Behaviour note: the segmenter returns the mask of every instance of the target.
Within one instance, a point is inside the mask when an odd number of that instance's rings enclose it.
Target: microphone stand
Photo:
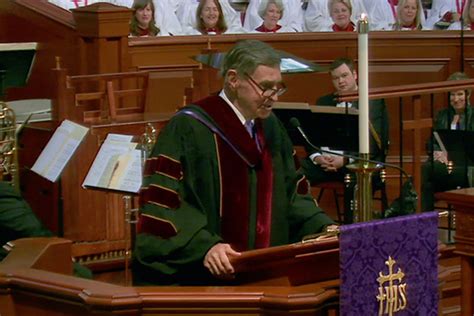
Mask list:
[[[463,14],[465,9],[467,9],[468,8],[463,8],[460,18],[461,29],[460,34],[460,48],[461,52],[460,61],[460,68],[461,72],[464,72],[464,23]]]
[[[323,149],[313,144],[302,128],[298,119],[294,117],[290,119],[290,124],[295,128],[296,128],[305,141],[310,147],[319,152],[338,156],[352,159],[359,162],[359,164],[353,164],[346,166],[352,171],[357,171],[360,169],[367,170],[368,177],[370,182],[369,184],[371,185],[371,173],[384,167],[392,168],[397,170],[410,182],[412,181],[412,177],[407,174],[405,170],[396,165],[388,163],[348,154],[343,154]],[[357,212],[358,208],[358,202],[355,198],[355,202],[351,203],[351,210]],[[403,205],[404,201],[402,197],[400,200],[400,206],[402,210],[404,207]],[[355,222],[359,219],[357,215],[353,217]],[[362,163],[365,163],[364,167],[360,167]],[[358,196],[354,193],[354,197]],[[346,183],[347,179],[345,178]]]

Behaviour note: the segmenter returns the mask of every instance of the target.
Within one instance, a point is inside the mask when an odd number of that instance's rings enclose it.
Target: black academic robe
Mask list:
[[[161,132],[151,156],[146,163],[144,185],[141,194],[142,211],[136,243],[133,266],[135,284],[208,284],[214,281],[203,266],[203,259],[208,250],[218,242],[230,243],[237,251],[280,245],[298,241],[305,235],[321,231],[326,226],[333,223],[315,203],[310,194],[307,181],[296,173],[293,147],[285,130],[280,122],[273,114],[265,120],[256,120],[258,147],[232,110],[222,98],[216,96],[207,98],[179,112]],[[218,129],[213,131],[195,117],[196,114]]]

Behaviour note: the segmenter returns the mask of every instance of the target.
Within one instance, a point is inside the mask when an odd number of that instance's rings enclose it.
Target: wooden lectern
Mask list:
[[[456,219],[455,252],[461,256],[461,316],[472,316],[474,313],[474,188],[466,188],[462,189],[449,191],[436,194],[436,197],[447,202],[454,207],[456,214]]]
[[[231,262],[236,271],[236,280],[238,284],[257,285],[296,286],[324,281],[339,278],[339,243],[338,238],[334,236],[291,244],[287,245],[254,250],[243,252],[241,256],[231,259]]]
[[[320,273],[328,276],[327,272],[320,269],[318,265],[332,266],[337,269],[339,265],[328,263],[327,256],[338,256],[338,241],[334,239],[321,242],[320,245],[314,242],[272,248],[244,253],[236,263],[241,276],[254,272],[253,276],[258,278],[263,269],[270,270],[276,267],[274,276],[281,276],[287,271],[307,278],[296,278],[297,283],[306,283],[298,286],[278,285],[250,285],[246,284],[235,286],[164,286],[130,287],[95,281],[81,279],[71,276],[71,241],[57,238],[30,238],[15,241],[12,250],[0,265],[0,314],[13,316],[32,315],[40,316],[83,315],[201,315],[242,315],[253,316],[286,315],[319,316],[336,315],[338,307],[338,281],[313,282]],[[319,254],[324,255],[318,261]]]

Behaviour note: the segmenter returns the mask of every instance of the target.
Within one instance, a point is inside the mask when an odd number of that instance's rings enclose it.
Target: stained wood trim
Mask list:
[[[76,25],[71,12],[46,1],[30,0],[3,0],[0,1],[3,5],[0,4],[0,8],[6,6],[12,7],[11,8],[10,12],[21,12],[21,16],[25,15],[25,12],[30,11],[45,17],[47,19],[61,24],[71,29],[75,29]],[[17,6],[21,7],[13,10],[13,6]]]
[[[428,83],[395,86],[379,88],[370,89],[369,94],[369,99],[392,98],[420,95],[439,93],[447,92],[455,90],[470,89],[474,88],[474,79],[467,80],[447,81]],[[354,93],[349,94],[345,94],[340,97],[340,101],[351,101],[358,100],[358,94]]]

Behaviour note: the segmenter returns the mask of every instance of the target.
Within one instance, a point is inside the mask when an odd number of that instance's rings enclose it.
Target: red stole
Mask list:
[[[397,13],[395,7],[396,6],[398,5],[398,0],[388,0],[389,3],[391,8],[392,14],[395,20],[397,19]]]
[[[402,25],[401,24],[401,29],[409,29],[413,30],[417,29],[416,24],[414,23],[408,26]]]
[[[340,28],[338,25],[334,24],[333,23],[332,30],[335,32],[353,32],[355,30],[355,26],[351,21],[347,26],[346,28]]]
[[[79,4],[80,0],[72,0],[74,3],[76,8],[80,7],[79,6]],[[88,0],[84,0],[84,6],[87,6],[88,4]]]
[[[460,15],[462,15],[463,11],[465,7],[466,0],[456,0],[456,5],[457,13]]]
[[[206,34],[213,33],[220,34],[222,33],[220,29],[219,31],[219,29],[214,27],[215,28],[208,28],[204,30],[205,35]]]
[[[474,22],[470,24],[470,30],[474,30]]]
[[[282,26],[277,24],[275,28],[273,29],[269,29],[264,26],[264,24],[263,24],[254,30],[256,30],[256,31],[260,32],[269,33],[273,32],[274,33],[278,31]]]
[[[258,150],[256,144],[233,111],[223,99],[217,96],[212,96],[200,101],[196,102],[216,123],[229,140],[253,167],[248,165],[224,140],[217,136],[217,147],[218,161],[221,173],[221,194],[222,198],[221,235],[226,243],[230,243],[237,252],[248,249],[250,205],[249,168],[254,168],[257,175],[257,207],[255,241],[255,248],[262,248],[270,246],[272,210],[273,176],[271,150],[266,146],[263,128],[260,120],[255,120],[256,133],[262,152]]]
[[[144,29],[139,26],[137,28],[137,32],[138,32],[137,36],[141,37],[145,36],[149,36],[150,35],[150,31],[149,28]]]

